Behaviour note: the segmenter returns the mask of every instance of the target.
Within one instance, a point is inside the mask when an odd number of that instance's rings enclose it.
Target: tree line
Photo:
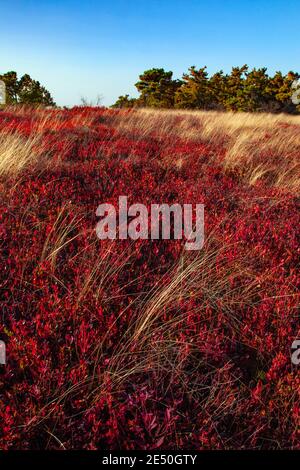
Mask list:
[[[291,71],[284,75],[280,70],[271,76],[267,72],[267,67],[250,69],[246,64],[241,67],[233,67],[231,73],[225,74],[222,70],[209,76],[206,66],[198,69],[194,66],[190,67],[187,73],[183,74],[182,79],[173,79],[173,71],[166,71],[162,68],[154,68],[147,70],[139,76],[139,80],[135,85],[139,93],[139,98],[133,98],[128,95],[120,96],[112,107],[117,108],[143,107],[188,109],[257,112],[276,112],[299,113],[300,107],[292,97],[295,93],[295,83],[300,75]]]
[[[198,69],[194,66],[190,67],[187,73],[183,74],[182,79],[173,79],[173,71],[166,71],[162,68],[154,68],[147,70],[139,76],[139,80],[135,85],[139,93],[138,98],[132,98],[127,94],[119,97],[112,107],[117,108],[143,107],[162,108],[194,109],[207,110],[258,112],[275,112],[300,113],[300,89],[298,100],[292,99],[295,94],[295,83],[299,78],[299,74],[291,71],[284,75],[280,70],[273,75],[268,75],[266,67],[249,69],[246,64],[241,67],[233,67],[230,73],[226,74],[221,70],[210,76],[205,67]],[[49,91],[36,80],[32,79],[29,74],[25,74],[19,79],[16,72],[12,71],[0,75],[0,79],[6,84],[6,103],[32,105],[55,106],[55,103]]]
[[[55,103],[49,91],[45,87],[41,85],[39,81],[32,79],[29,74],[24,74],[19,80],[16,71],[10,71],[0,76],[0,80],[5,83],[6,91],[6,104],[13,104],[32,105],[55,106]]]

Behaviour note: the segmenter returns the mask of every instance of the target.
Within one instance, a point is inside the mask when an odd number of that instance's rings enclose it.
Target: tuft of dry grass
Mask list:
[[[26,139],[14,133],[0,133],[0,179],[9,176],[17,176],[24,168],[38,160],[39,154],[38,145],[40,140],[38,134],[32,137]]]
[[[170,137],[180,139],[183,143],[196,142],[210,145],[216,149],[215,155],[208,158],[218,160],[226,172],[234,172],[251,186],[262,180],[270,185],[297,194],[300,189],[300,117],[281,114],[219,112],[205,111],[167,110],[139,109],[125,114],[120,112],[115,114],[110,123],[114,126],[121,135],[133,136],[137,142],[145,138],[154,138],[158,140],[162,150],[169,145]],[[62,110],[35,109],[33,128],[30,136],[26,138],[14,132],[0,132],[0,177],[17,175],[30,164],[40,163],[42,151],[41,141],[43,133],[49,130],[61,131],[67,124]],[[84,128],[92,131],[94,118],[92,113],[80,113],[70,117],[67,122],[68,129]],[[180,169],[183,163],[184,155],[178,156],[178,160],[174,160],[173,156],[163,164],[174,165]],[[26,115],[28,108],[11,109],[17,115]],[[224,149],[221,161],[218,148]]]
[[[60,210],[46,238],[42,249],[41,258],[41,263],[45,260],[49,261],[52,269],[54,271],[56,267],[58,253],[74,240],[80,236],[80,232],[78,230],[82,217],[78,217],[77,214],[71,217],[71,207],[63,206]]]
[[[124,118],[121,114],[117,115],[115,125],[121,133],[132,135],[138,140],[146,137],[155,136],[163,147],[165,139],[173,136],[180,139],[184,142],[198,142],[224,148],[224,157],[221,163],[226,171],[234,171],[247,182],[252,185],[261,180],[265,180],[271,185],[291,192],[298,193],[300,189],[300,116],[295,116],[280,114],[217,112],[203,111],[161,110],[141,109],[135,110]],[[182,163],[171,158],[169,163],[180,168]]]
[[[233,313],[241,306],[251,305],[259,289],[254,273],[244,260],[226,262],[222,255],[233,247],[222,245],[212,238],[207,240],[205,249],[196,254],[182,254],[181,258],[150,292],[145,296],[141,296],[135,309],[136,313],[132,318],[120,341],[115,346],[106,373],[109,378],[109,386],[116,391],[121,389],[124,385],[140,374],[153,374],[162,381],[167,373],[177,377],[189,388],[188,393],[194,393],[199,385],[188,379],[184,379],[187,362],[196,369],[209,363],[209,358],[202,354],[199,344],[199,332],[204,324],[209,324],[207,336],[208,345],[212,334],[217,335],[220,310],[222,310],[222,321],[233,331],[240,335],[241,320]],[[199,331],[190,331],[187,321],[190,315],[198,317]],[[101,382],[93,392],[97,398],[103,392],[106,382],[102,376]],[[105,352],[105,337],[98,350],[98,357]],[[185,328],[189,329],[188,340],[183,340]],[[234,282],[241,279],[237,286],[233,288]],[[247,342],[246,338],[239,337],[241,342]],[[207,344],[202,343],[203,350],[207,349]],[[217,260],[222,257],[223,263]]]

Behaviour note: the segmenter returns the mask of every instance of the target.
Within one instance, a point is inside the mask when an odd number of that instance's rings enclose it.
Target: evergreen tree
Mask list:
[[[12,71],[4,74],[0,76],[0,80],[3,80],[6,85],[7,100],[7,104],[30,104],[34,105],[55,106],[54,102],[49,91],[47,91],[45,87],[41,86],[40,82],[32,79],[28,74],[23,75],[18,81],[16,72]]]
[[[147,70],[139,76],[139,80],[135,85],[137,89],[140,93],[140,97],[138,99],[138,105],[144,106],[162,108],[169,108],[174,106],[175,96],[176,91],[181,85],[181,81],[172,79],[173,72],[167,72],[162,68],[152,68],[154,69]]]
[[[212,97],[213,102],[211,107],[212,109],[221,110],[225,110],[226,92],[226,79],[222,70],[218,72],[217,72],[213,75],[212,76],[209,81],[210,92]]]
[[[14,104],[18,102],[18,97],[19,83],[17,77],[17,73],[13,71],[11,71],[1,75],[0,76],[0,80],[1,80],[5,83],[6,89],[6,103],[9,104]]]
[[[248,67],[249,66],[245,65],[241,67],[233,67],[230,75],[226,75],[224,78],[224,105],[225,109],[233,111],[241,111],[245,109],[245,104],[246,98],[243,92],[244,80],[244,74],[248,71]]]
[[[254,69],[246,73],[246,77],[244,82],[243,93],[243,103],[242,107],[243,111],[253,112],[254,111],[269,111],[269,106],[272,100],[272,92],[269,86],[270,79],[267,73],[267,68],[260,68],[258,69],[254,68]]]
[[[213,97],[209,85],[208,74],[205,67],[201,68],[197,71],[195,66],[192,66],[189,70],[189,74],[183,74],[183,82],[181,86],[177,89],[175,97],[175,107],[180,108],[209,109],[213,108]]]
[[[110,106],[113,108],[131,108],[137,105],[137,99],[135,98],[129,98],[129,95],[127,94],[125,95],[121,95],[114,104],[114,105]]]
[[[224,75],[222,70],[209,77],[205,67],[198,69],[194,66],[189,69],[188,73],[183,75],[182,80],[173,80],[171,71],[167,72],[161,68],[155,68],[145,71],[139,78],[141,79],[135,84],[141,96],[135,100],[126,95],[119,98],[113,107],[124,107],[141,106],[163,108],[207,109],[255,112],[287,112],[291,113],[300,112],[300,105],[292,102],[292,97],[295,92],[293,84],[299,75],[291,71],[286,76],[277,71],[273,77],[269,76],[265,67],[249,70],[246,64],[241,67],[233,67],[230,74]]]
[[[299,78],[299,75],[295,73],[290,71],[287,75],[283,76],[281,72],[277,72],[271,81],[270,84],[271,87],[276,100],[279,103],[281,112],[286,112],[293,113],[297,111],[297,107],[292,102],[291,97],[294,91],[292,87],[294,81]]]

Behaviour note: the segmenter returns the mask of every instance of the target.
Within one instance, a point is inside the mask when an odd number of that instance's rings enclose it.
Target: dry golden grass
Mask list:
[[[173,136],[186,142],[195,141],[225,148],[225,156],[222,162],[225,171],[233,170],[252,186],[260,179],[267,179],[270,185],[296,193],[300,191],[300,116],[293,116],[282,114],[216,112],[194,111],[179,111],[142,109],[135,111],[124,119],[122,115],[117,115],[115,124],[121,133],[133,135],[138,139],[155,135],[163,147],[166,136]],[[173,157],[169,162],[180,168],[183,161],[175,161]]]
[[[188,340],[184,340],[181,334],[184,328],[188,328],[186,320],[190,314],[199,316],[199,330],[205,323],[210,325],[206,333],[208,341],[212,334],[217,336],[220,307],[223,312],[223,320],[239,337],[239,342],[247,344],[247,338],[239,333],[243,323],[234,313],[240,306],[251,305],[259,290],[254,273],[246,260],[225,261],[224,254],[232,249],[234,245],[226,245],[213,235],[206,239],[205,249],[196,254],[183,252],[181,259],[146,293],[139,293],[136,300],[122,309],[114,322],[119,322],[122,316],[126,315],[129,308],[131,312],[128,326],[121,337],[114,343],[105,373],[99,375],[97,368],[102,359],[112,347],[111,336],[115,323],[109,328],[101,341],[94,348],[89,360],[94,364],[94,374],[88,376],[53,398],[31,421],[30,426],[40,423],[52,414],[51,404],[58,405],[84,388],[86,392],[86,399],[94,403],[102,396],[108,393],[118,393],[138,376],[144,374],[157,377],[161,384],[162,388],[166,388],[165,379],[171,384],[179,380],[185,392],[192,396],[199,394],[204,385],[192,380],[191,368],[209,367],[208,358],[205,354],[199,357],[199,331],[194,331],[189,331]],[[82,270],[82,280],[77,296],[77,307],[80,312],[80,304],[92,294],[105,304],[105,292],[110,292],[110,283],[117,272],[126,270],[127,264],[134,253],[130,244],[121,257],[114,259],[112,247],[109,243],[100,256],[87,266],[84,253],[74,253]],[[68,243],[67,237],[74,239],[69,233],[69,228],[74,226],[74,221],[67,220],[66,213],[63,209],[59,214],[48,237],[45,241],[43,259],[48,259],[56,265],[55,255]],[[210,372],[212,383],[205,407],[209,405],[211,397],[221,386],[218,380],[220,369],[216,371],[212,368]],[[198,306],[192,310],[185,306],[190,300],[198,302]],[[232,283],[235,278],[244,279],[239,287],[233,288]],[[120,285],[120,296],[126,285]],[[207,349],[207,343],[202,343],[203,350]],[[225,399],[223,412],[228,405]],[[224,262],[217,261],[221,256]]]
[[[17,128],[13,130],[8,127],[0,131],[0,178],[4,179],[11,177],[16,184],[17,178],[24,169],[30,167],[34,169],[45,169],[50,165],[53,167],[54,162],[48,159],[43,146],[43,134],[48,131],[54,132],[58,132],[65,128],[66,124],[64,110],[37,108],[33,110],[25,106],[23,107],[6,107],[5,112],[10,112],[15,116],[28,116],[28,114],[33,117],[32,128],[29,137],[25,137]],[[75,129],[82,128],[91,129],[94,117],[91,113],[86,115],[76,114],[67,120],[68,129]],[[63,165],[58,155],[55,162],[55,166]],[[66,147],[72,147],[72,141],[70,137],[70,141],[66,143]]]
[[[295,116],[284,114],[250,113],[244,113],[205,111],[175,110],[155,110],[147,108],[135,110],[124,118],[122,114],[118,114],[115,121],[119,128],[124,130],[142,135],[148,135],[153,132],[159,137],[163,138],[167,135],[175,135],[188,141],[196,139],[214,143],[222,142],[224,137],[234,137],[242,130],[255,133],[258,129],[272,132],[276,126],[284,124],[289,125],[300,126],[300,116]],[[297,135],[297,129],[293,134]]]
[[[199,111],[139,109],[127,114],[118,113],[109,123],[121,134],[133,136],[137,142],[146,137],[155,136],[159,141],[162,149],[168,145],[166,138],[172,136],[185,142],[197,142],[208,144],[216,149],[214,158],[220,163],[217,147],[221,147],[226,151],[221,162],[225,171],[233,171],[251,186],[260,180],[265,180],[272,186],[296,193],[300,191],[300,117],[281,114],[214,112]],[[65,128],[65,110],[35,109],[33,130],[29,138],[22,137],[15,132],[5,131],[0,132],[0,177],[19,174],[27,165],[39,163],[41,167],[41,137],[46,130],[59,131]],[[92,113],[82,112],[68,118],[68,129],[87,129],[92,130],[94,117]],[[180,169],[184,161],[184,155],[175,160],[173,156],[162,164],[173,165]],[[21,116],[33,111],[20,107],[6,110]]]
[[[0,133],[0,178],[10,175],[17,175],[29,164],[37,161],[39,156],[38,146],[39,140],[39,135],[26,139],[18,135],[10,133]]]
[[[247,342],[247,338],[240,336],[241,321],[234,313],[240,305],[251,305],[259,290],[256,279],[252,270],[247,264],[245,260],[217,263],[218,258],[233,247],[224,245],[213,237],[209,237],[206,242],[205,249],[197,254],[183,254],[179,261],[146,296],[142,295],[137,300],[135,307],[136,314],[131,317],[128,327],[121,338],[115,345],[106,373],[106,377],[98,378],[98,385],[93,391],[96,397],[103,392],[108,381],[110,388],[116,391],[122,389],[124,383],[132,381],[134,376],[145,373],[153,374],[163,381],[167,373],[183,378],[185,373],[186,359],[197,368],[205,363],[193,358],[193,354],[199,352],[198,333],[189,331],[189,341],[183,340],[181,333],[187,326],[186,320],[190,314],[199,316],[199,327],[209,321],[209,328],[211,335],[218,330],[218,312],[221,306],[224,315],[223,322],[229,326],[239,337],[241,342]],[[97,359],[103,354],[107,347],[105,336],[97,351]],[[237,288],[232,288],[232,283],[235,278],[243,278],[244,282]],[[198,301],[198,307],[190,312],[187,306],[189,301]],[[190,393],[196,393],[198,385],[189,381]],[[207,314],[207,308],[214,313]],[[106,337],[110,336],[108,331]]]
[[[78,228],[82,219],[76,215],[70,217],[71,211],[71,207],[63,206],[58,214],[56,219],[54,223],[45,240],[42,251],[41,256],[41,261],[47,260],[50,261],[50,264],[53,271],[55,270],[58,255],[61,250],[74,240],[81,234],[78,232]]]

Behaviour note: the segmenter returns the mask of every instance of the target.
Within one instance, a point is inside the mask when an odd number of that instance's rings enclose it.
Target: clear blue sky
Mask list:
[[[82,96],[92,101],[101,94],[105,105],[112,104],[120,94],[136,94],[134,86],[139,74],[148,68],[162,67],[173,72],[177,79],[192,65],[200,66],[207,65],[209,74],[221,69],[227,72],[234,65],[267,66],[271,73],[279,69],[285,72],[292,70],[300,72],[300,0],[141,0],[0,0],[0,73],[15,69],[19,74],[28,73],[47,87],[59,105],[79,104]]]

